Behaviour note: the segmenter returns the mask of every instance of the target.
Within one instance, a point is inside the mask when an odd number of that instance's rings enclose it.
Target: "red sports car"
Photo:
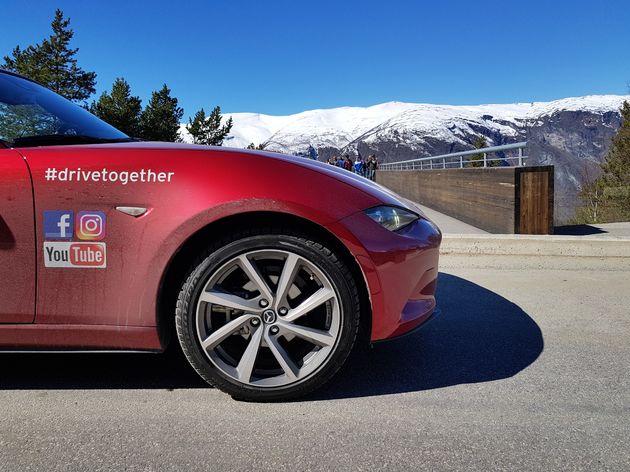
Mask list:
[[[300,396],[322,385],[337,372],[359,340],[374,342],[401,335],[423,324],[434,311],[440,230],[412,203],[363,178],[336,167],[306,159],[271,153],[134,140],[35,82],[0,71],[0,350],[104,350],[163,351],[175,337],[192,366],[207,381],[238,399],[260,401],[283,400]]]

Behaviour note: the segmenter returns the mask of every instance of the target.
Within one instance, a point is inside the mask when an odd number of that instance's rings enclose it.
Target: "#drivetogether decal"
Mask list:
[[[155,171],[151,169],[142,169],[138,171],[116,171],[105,168],[98,170],[82,170],[81,168],[73,169],[65,168],[59,169],[52,167],[48,167],[44,174],[45,181],[74,182],[110,182],[125,185],[129,183],[170,183],[175,173],[171,172]]]
[[[43,247],[45,267],[58,268],[106,268],[106,244],[100,241],[104,239],[106,234],[106,215],[100,211],[80,211],[74,217],[74,211],[44,211],[44,242]],[[74,237],[82,241],[73,241]]]

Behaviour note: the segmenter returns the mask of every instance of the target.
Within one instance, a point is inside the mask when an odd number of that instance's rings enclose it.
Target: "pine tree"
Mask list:
[[[601,166],[603,173],[600,178],[605,188],[604,193],[608,208],[608,219],[623,221],[630,221],[630,103],[625,100],[620,110],[622,121],[621,127],[613,138],[606,157]]]
[[[140,122],[142,111],[141,101],[139,97],[131,95],[131,90],[129,84],[122,78],[117,78],[113,84],[111,93],[104,92],[97,101],[91,104],[90,111],[111,125],[130,136],[137,137],[141,135],[141,124]]]
[[[222,119],[220,107],[216,106],[208,117],[203,108],[195,113],[194,119],[189,119],[189,124],[185,127],[191,135],[194,143],[196,144],[220,146],[229,133],[233,125],[233,121],[231,117],[221,126]]]
[[[160,91],[154,91],[149,102],[141,116],[141,137],[147,140],[153,141],[176,142],[181,140],[179,134],[180,121],[183,115],[183,109],[179,107],[177,98],[171,97],[169,89],[165,83]]]
[[[597,179],[585,185],[580,195],[584,204],[577,212],[576,223],[598,223],[616,221],[630,221],[630,103],[625,100],[620,110],[622,121],[621,127],[613,138],[607,154],[604,161],[601,165],[602,173]]]
[[[483,167],[483,153],[479,153],[473,155],[469,157],[467,167]],[[473,143],[474,149],[481,149],[487,147],[487,142],[485,136],[478,136]]]
[[[266,146],[265,142],[258,145],[255,145],[252,141],[246,148],[246,149],[251,150],[264,150]]]
[[[70,49],[70,43],[75,33],[69,28],[70,19],[64,19],[62,10],[57,9],[51,25],[53,33],[50,37],[33,46],[29,46],[23,50],[17,45],[13,50],[11,56],[5,56],[2,68],[24,75],[49,88],[70,100],[77,102],[83,102],[95,92],[96,72],[86,72],[77,65],[76,55],[79,49]]]

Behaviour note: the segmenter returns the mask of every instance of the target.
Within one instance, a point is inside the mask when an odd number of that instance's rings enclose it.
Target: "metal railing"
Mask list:
[[[507,162],[511,166],[524,166],[528,156],[523,154],[528,142],[520,142],[511,144],[471,150],[403,161],[388,163],[383,163],[379,165],[379,170],[428,170],[454,168],[477,167],[495,167],[489,163],[501,161]],[[504,153],[507,151],[516,151],[517,155],[513,156],[508,156],[488,157],[499,153]],[[481,158],[471,159],[470,156],[477,156],[478,154]]]

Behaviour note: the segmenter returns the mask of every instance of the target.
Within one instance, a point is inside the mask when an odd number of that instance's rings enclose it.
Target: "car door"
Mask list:
[[[0,143],[0,323],[32,323],[35,315],[35,300],[36,266],[33,196],[31,178],[27,164],[21,155],[14,150],[5,148]]]
[[[37,305],[36,324],[90,325],[136,327],[155,325],[155,308],[141,303],[147,284],[147,269],[163,239],[165,229],[160,221],[161,212],[152,209],[166,206],[164,189],[167,184],[114,180],[112,176],[129,171],[139,173],[152,168],[162,170],[160,163],[152,162],[150,155],[143,159],[134,158],[134,152],[104,145],[100,146],[46,146],[20,149],[28,163],[32,176],[35,202],[36,246],[38,252]],[[136,218],[115,208],[134,207],[147,209],[147,215]],[[92,173],[98,174],[98,180],[91,179]],[[149,275],[159,279],[160,273]]]

